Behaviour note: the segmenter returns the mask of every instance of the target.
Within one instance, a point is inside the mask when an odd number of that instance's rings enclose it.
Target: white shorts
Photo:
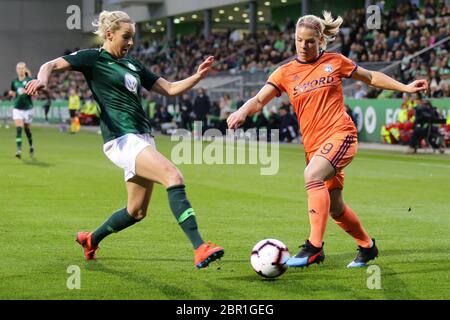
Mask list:
[[[148,146],[156,147],[153,137],[149,134],[138,134],[130,133],[110,141],[109,141],[103,145],[103,150],[106,156],[117,166],[124,170],[124,179],[127,181],[136,175],[135,166],[136,158],[141,151]]]
[[[13,108],[13,120],[23,120],[23,122],[27,124],[31,124],[33,119],[33,109],[24,110]]]

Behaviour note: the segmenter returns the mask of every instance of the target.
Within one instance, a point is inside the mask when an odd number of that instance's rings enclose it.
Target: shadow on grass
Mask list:
[[[132,272],[122,271],[110,268],[97,261],[95,262],[86,262],[86,269],[96,272],[101,272],[115,276],[119,277],[123,280],[133,282],[140,285],[144,285],[156,288],[165,296],[170,299],[197,299],[188,291],[184,290],[179,287],[158,281],[157,282],[158,275],[151,275],[145,276],[141,273],[137,272]],[[152,298],[150,297],[142,297],[145,299]]]
[[[45,167],[45,168],[54,166],[54,164],[50,164],[42,161],[40,161],[35,158],[30,158],[32,159],[23,159],[22,162],[27,165],[39,167]]]
[[[382,289],[380,290],[383,294],[386,299],[390,300],[399,299],[412,300],[416,300],[421,299],[409,290],[407,285],[399,276],[400,274],[404,274],[404,272],[397,272],[391,268],[385,267],[381,267],[381,285]],[[411,273],[417,273],[422,274],[424,271],[417,270]]]

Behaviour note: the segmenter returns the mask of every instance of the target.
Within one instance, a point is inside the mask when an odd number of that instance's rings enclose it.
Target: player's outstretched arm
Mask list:
[[[176,96],[181,94],[195,86],[198,82],[204,78],[210,70],[214,60],[214,56],[209,56],[198,68],[195,74],[185,79],[175,82],[170,82],[163,78],[162,77],[158,79],[152,88],[152,90],[166,96]]]
[[[26,90],[26,94],[31,95],[37,94],[37,92],[41,90],[46,88],[50,76],[53,71],[59,71],[70,70],[71,66],[64,58],[58,58],[51,61],[46,62],[41,66],[38,74],[36,79],[31,81],[27,83],[25,90]]]
[[[227,119],[227,124],[230,129],[234,129],[240,127],[245,121],[247,116],[250,116],[262,110],[264,106],[274,98],[277,94],[276,89],[271,85],[266,84],[258,93],[257,95],[250,99],[240,108],[236,111],[231,114]]]
[[[367,70],[359,66],[358,66],[356,71],[353,75],[352,78],[356,80],[362,81],[367,84],[374,87],[381,89],[395,90],[397,91],[409,93],[414,93],[422,91],[426,91],[428,88],[428,84],[427,80],[422,79],[413,81],[411,84],[406,85],[380,72]]]

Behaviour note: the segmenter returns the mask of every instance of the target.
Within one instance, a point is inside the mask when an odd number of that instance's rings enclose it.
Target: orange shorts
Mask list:
[[[313,156],[320,156],[326,158],[332,165],[335,169],[336,173],[334,177],[326,181],[325,184],[328,190],[339,189],[344,189],[344,174],[343,170],[353,159],[356,154],[358,145],[357,138],[353,135],[348,135],[345,137],[332,137],[322,144],[317,151],[310,152],[305,154],[306,160],[306,164],[308,165]]]

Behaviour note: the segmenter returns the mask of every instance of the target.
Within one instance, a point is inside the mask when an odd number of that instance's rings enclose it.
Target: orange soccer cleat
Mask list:
[[[83,247],[85,259],[88,260],[95,260],[96,258],[96,250],[100,249],[99,248],[98,246],[93,246],[92,243],[92,233],[88,232],[78,232],[77,234],[76,241]]]
[[[199,247],[195,250],[195,266],[198,268],[204,268],[208,266],[211,262],[221,258],[224,254],[224,249],[221,247],[211,243],[209,240],[208,243],[204,243]]]

